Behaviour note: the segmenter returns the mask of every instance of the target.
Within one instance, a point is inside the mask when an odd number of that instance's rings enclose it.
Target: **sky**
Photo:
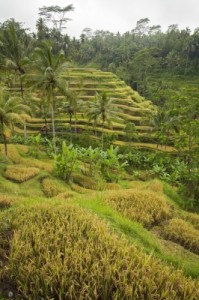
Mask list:
[[[187,27],[193,30],[199,26],[199,0],[0,0],[0,21],[1,23],[8,19],[13,18],[17,21],[24,23],[24,28],[30,28],[30,32],[35,31],[35,25],[38,18],[39,7],[45,6],[58,5],[62,7],[72,4],[75,8],[73,12],[68,13],[67,17],[73,19],[67,23],[66,33],[72,36],[79,37],[84,28],[91,28],[93,32],[97,30],[107,30],[116,33],[118,32],[123,33],[127,31],[131,31],[136,25],[137,21],[143,18],[148,18],[150,21],[150,25],[161,25],[163,31],[166,31],[169,25],[178,24],[180,29],[184,29]]]

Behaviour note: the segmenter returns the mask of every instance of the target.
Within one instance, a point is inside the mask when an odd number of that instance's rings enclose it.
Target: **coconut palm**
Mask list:
[[[21,99],[17,97],[12,97],[8,94],[4,93],[1,89],[0,94],[0,132],[2,136],[4,145],[5,152],[6,158],[7,156],[7,146],[8,132],[10,128],[12,128],[14,122],[18,122],[23,123],[23,119],[25,116],[29,111],[29,107],[21,103]]]
[[[77,111],[78,106],[77,95],[73,92],[71,92],[69,96],[67,98],[68,102],[64,103],[63,109],[68,115],[69,113],[69,118],[70,128],[71,140],[72,138],[72,120],[73,114],[74,116]]]
[[[25,72],[23,61],[29,49],[30,39],[23,28],[22,28],[20,23],[18,23],[13,20],[9,20],[6,24],[5,22],[0,39],[0,57],[3,63],[4,68],[9,71],[14,72],[14,77],[18,76],[19,81],[20,85],[20,89],[22,97],[23,99],[23,76]]]
[[[119,120],[118,114],[119,110],[116,106],[113,98],[108,97],[106,93],[98,94],[97,92],[95,99],[95,101],[89,103],[89,107],[87,111],[87,114],[89,121],[92,120],[97,124],[99,122],[101,123],[102,129],[101,142],[102,148],[103,150],[104,138],[104,132],[105,122],[110,127],[112,123],[113,120]]]
[[[56,150],[56,145],[55,140],[56,136],[55,127],[54,115],[56,103],[56,95],[61,94],[67,96],[70,94],[67,88],[67,82],[63,79],[62,72],[67,68],[67,64],[64,61],[64,55],[61,51],[58,56],[55,57],[52,52],[52,48],[48,43],[43,42],[40,47],[35,49],[32,60],[31,59],[27,60],[32,71],[26,77],[27,81],[34,90],[38,91],[43,92],[44,96],[47,100],[50,108],[51,114],[52,131],[53,139],[54,150]]]

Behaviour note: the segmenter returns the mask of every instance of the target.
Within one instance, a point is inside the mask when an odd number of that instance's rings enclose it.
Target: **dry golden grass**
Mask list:
[[[61,193],[56,196],[56,199],[62,200],[66,200],[70,198],[73,198],[75,193],[74,192],[74,195],[72,191],[68,191]]]
[[[5,209],[11,207],[14,201],[12,197],[5,195],[1,195],[0,193],[0,210],[3,209]]]
[[[162,230],[162,234],[168,239],[180,244],[181,245],[185,248],[197,254],[199,254],[199,231],[192,226],[192,225],[185,221],[181,219],[176,218],[171,220],[170,221]]]
[[[97,182],[91,177],[86,176],[82,174],[74,174],[73,177],[74,184],[75,183],[80,186],[86,189],[97,190],[98,188]]]
[[[157,149],[157,145],[156,144],[148,143],[139,143],[134,142],[130,143],[130,145],[133,147],[144,148],[153,149],[158,151],[169,152],[177,152],[176,148],[175,148],[171,146],[166,146],[166,147],[165,149],[165,145],[163,145]],[[115,141],[114,144],[120,146],[125,146],[129,145],[129,143],[127,142],[121,141],[117,140],[119,141]]]
[[[7,279],[12,278],[12,282],[19,292],[19,299],[94,299],[130,299],[139,300],[143,299],[186,300],[199,300],[199,283],[184,277],[181,272],[165,265],[151,257],[144,254],[124,240],[112,234],[107,226],[93,214],[76,206],[66,205],[50,205],[44,204],[31,207],[23,207],[16,209],[11,222],[14,229],[5,275]]]
[[[156,180],[146,181],[148,182],[138,181],[131,181],[128,183],[128,187],[131,189],[135,189],[148,190],[152,192],[159,193],[163,193],[163,185],[159,180],[155,179]]]
[[[42,161],[35,159],[27,159],[29,160],[25,160],[24,163],[29,164],[30,164],[30,166],[38,168],[46,171],[50,173],[52,173],[53,169],[53,163],[51,161],[47,162]]]
[[[57,180],[49,178],[44,178],[41,183],[41,186],[42,190],[46,197],[53,197],[58,195],[59,194],[66,192],[67,187],[65,186]]]
[[[150,227],[159,223],[163,220],[169,218],[171,213],[169,205],[166,202],[163,196],[162,196],[150,191],[142,191],[134,189],[130,189],[128,190],[123,190],[107,192],[104,196],[104,201],[119,212],[124,216],[129,218],[135,221],[141,222],[145,227]]]
[[[52,172],[53,168],[53,166],[52,162],[46,162],[40,161],[36,159],[31,158],[27,158],[21,157],[17,149],[18,146],[19,148],[19,145],[15,145],[9,144],[8,147],[8,159],[9,159],[15,164],[21,164],[26,166],[38,168],[44,170],[48,172]],[[0,149],[2,153],[3,150],[3,145],[0,145]]]
[[[80,194],[85,194],[93,192],[92,191],[92,190],[84,188],[74,183],[71,183],[70,186],[72,190],[72,191],[76,192]]]
[[[195,228],[199,230],[199,215],[195,213],[185,212],[184,211],[181,215],[182,218],[186,221],[187,221],[192,224]]]
[[[27,145],[23,145],[20,144],[16,145],[16,148],[23,152],[25,154],[27,154],[29,151],[29,147]]]
[[[8,159],[9,159],[14,163],[19,164],[23,162],[24,158],[22,158],[19,154],[15,145],[13,145],[9,144],[8,147]],[[0,148],[1,152],[4,152],[4,147],[1,143]]]
[[[104,185],[102,185],[103,190],[121,190],[121,186],[119,184],[115,183],[104,183]]]
[[[39,173],[39,169],[37,168],[29,167],[25,167],[22,165],[11,165],[10,167],[9,165],[4,173],[4,177],[15,182],[21,183],[26,181],[34,177]]]

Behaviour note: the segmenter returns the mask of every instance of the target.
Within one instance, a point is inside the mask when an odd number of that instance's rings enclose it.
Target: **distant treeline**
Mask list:
[[[100,69],[113,72],[142,94],[147,96],[147,79],[152,76],[164,72],[174,75],[194,75],[199,73],[199,27],[193,32],[188,28],[182,30],[178,29],[178,25],[170,25],[165,33],[161,31],[161,26],[150,26],[150,22],[148,18],[142,19],[138,21],[135,28],[123,34],[119,33],[115,34],[108,31],[103,31],[99,30],[94,32],[89,28],[85,28],[79,38],[72,38],[66,34],[63,34],[62,27],[55,26],[49,27],[46,19],[43,14],[38,20],[36,24],[36,32],[30,34],[28,30],[24,29],[21,23],[19,23],[12,19],[0,24],[0,63],[2,64],[6,55],[7,47],[10,47],[7,31],[12,24],[17,32],[17,39],[16,43],[20,43],[21,52],[13,55],[25,56],[32,52],[33,48],[37,47],[42,40],[49,40],[52,44],[54,54],[58,54],[60,50],[64,51],[66,57],[74,64],[85,66],[94,66]]]

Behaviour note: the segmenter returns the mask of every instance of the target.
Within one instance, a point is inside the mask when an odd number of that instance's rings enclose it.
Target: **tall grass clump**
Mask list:
[[[84,188],[93,190],[97,190],[98,188],[97,183],[92,177],[84,176],[86,175],[76,173],[73,177],[73,182]]]
[[[185,221],[181,219],[176,218],[171,220],[170,220],[169,224],[165,226],[164,227],[162,231],[164,236],[170,240],[180,244],[181,245],[185,248],[197,254],[199,254],[199,230],[195,229],[192,225]]]
[[[4,173],[4,177],[15,182],[21,183],[26,181],[34,177],[39,173],[39,169],[38,168],[30,167],[25,167],[22,165],[11,165],[10,167],[9,165]]]
[[[118,237],[111,233],[108,226],[91,213],[82,209],[77,206],[65,205],[42,204],[33,206],[17,208],[13,216],[12,225],[14,229],[8,259],[7,276],[12,279],[20,299],[121,299],[131,299],[138,300],[142,299],[189,300],[199,300],[199,283],[184,277],[182,273],[164,265],[159,261],[142,253],[125,240]]]
[[[186,221],[187,221],[192,224],[195,228],[199,230],[199,215],[195,213],[187,212],[183,211],[185,212],[181,213],[181,218],[185,220]]]
[[[12,206],[13,202],[14,202],[12,198],[10,196],[4,195],[0,195],[0,210],[6,209]]]
[[[123,190],[107,192],[104,196],[104,201],[119,212],[124,216],[129,218],[132,220],[140,222],[146,227],[150,227],[159,223],[163,220],[169,218],[171,213],[170,208],[163,197],[152,192],[148,191],[141,191],[133,189],[129,189],[127,190]]]
[[[66,192],[67,188],[65,185],[58,181],[58,180],[47,177],[43,179],[41,183],[41,188],[46,197],[53,197],[59,195],[61,193],[62,193]]]

